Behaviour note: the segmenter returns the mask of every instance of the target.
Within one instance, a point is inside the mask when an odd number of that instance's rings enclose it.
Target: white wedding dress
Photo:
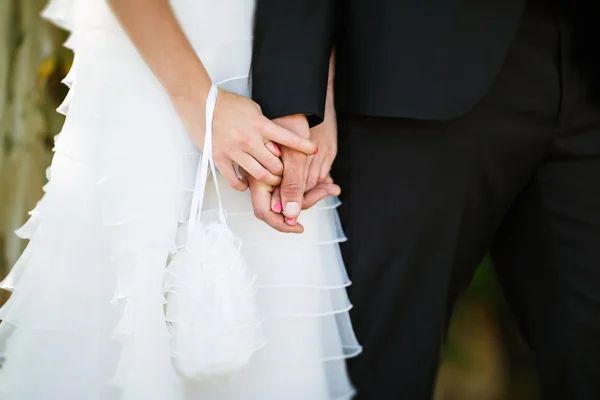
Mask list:
[[[249,194],[230,190],[224,182],[220,186],[229,227],[242,239],[242,253],[248,265],[256,271],[257,298],[266,344],[255,352],[247,365],[228,378],[184,380],[174,369],[168,323],[166,313],[165,272],[173,255],[182,247],[182,234],[188,218],[196,171],[201,155],[188,137],[167,96],[102,0],[53,0],[44,11],[45,17],[72,32],[67,46],[75,51],[75,62],[65,82],[71,89],[60,111],[68,115],[62,131],[58,136],[44,196],[18,234],[31,242],[1,287],[13,294],[0,313],[0,355],[5,359],[0,374],[0,400],[323,400],[352,398],[353,391],[345,370],[344,360],[361,352],[348,317],[350,306],[345,289],[349,283],[337,245],[344,237],[336,214],[336,198],[325,199],[300,217],[306,233],[299,235],[279,234],[253,216]],[[220,86],[247,96],[254,0],[171,0],[172,5],[186,33],[214,81]],[[214,184],[208,183],[203,215],[209,218],[216,205]]]

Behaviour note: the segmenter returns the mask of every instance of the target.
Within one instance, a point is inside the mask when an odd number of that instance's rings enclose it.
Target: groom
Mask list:
[[[555,0],[257,0],[253,70],[253,96],[268,117],[304,136],[323,120],[329,56],[336,47],[335,99],[338,116],[339,151],[332,175],[342,189],[344,204],[340,212],[349,240],[342,251],[354,285],[349,290],[355,308],[351,317],[365,353],[348,364],[360,400],[430,400],[448,321],[458,296],[465,290],[484,255],[491,250],[503,288],[525,336],[533,350],[540,373],[543,399],[600,400],[600,108],[598,100],[600,71],[597,43],[593,43],[600,10],[594,1]],[[284,148],[284,202],[297,202],[305,184],[301,180],[307,159]],[[254,208],[268,208],[258,196]]]

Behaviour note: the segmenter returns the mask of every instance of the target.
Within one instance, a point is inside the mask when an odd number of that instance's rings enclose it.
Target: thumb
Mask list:
[[[296,225],[296,219],[300,216],[306,182],[305,175],[305,168],[306,156],[296,154],[292,159],[288,159],[286,164],[284,162],[285,167],[280,189],[281,199],[283,208],[283,212],[286,218],[286,222],[290,225]]]

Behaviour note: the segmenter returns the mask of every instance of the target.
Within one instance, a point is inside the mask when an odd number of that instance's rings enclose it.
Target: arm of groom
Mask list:
[[[255,101],[261,105],[264,115],[272,119],[281,126],[307,139],[310,134],[310,127],[322,123],[324,118],[329,71],[329,64],[334,38],[336,0],[258,0],[255,17],[254,41],[252,71],[252,94]],[[302,206],[309,164],[307,157],[289,149],[282,148],[282,158],[284,165],[284,173],[280,191],[285,222],[289,225],[296,225]],[[267,207],[267,203],[253,205],[259,210]]]
[[[332,52],[334,39],[336,0],[258,0],[256,6],[252,68],[252,97],[261,107],[265,116],[272,119],[299,114],[306,115],[311,126],[321,123],[324,118],[330,56]]]

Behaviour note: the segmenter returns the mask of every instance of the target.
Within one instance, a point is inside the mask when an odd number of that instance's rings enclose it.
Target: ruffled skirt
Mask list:
[[[13,295],[0,311],[0,353],[5,361],[0,373],[0,399],[5,400],[282,400],[351,399],[353,391],[347,377],[344,360],[360,351],[348,317],[350,306],[345,289],[349,284],[337,243],[345,239],[336,214],[336,198],[327,198],[300,217],[306,233],[299,235],[279,234],[254,217],[249,194],[234,191],[224,182],[220,184],[229,227],[242,239],[242,252],[247,264],[257,272],[257,297],[266,341],[247,366],[229,378],[185,380],[173,370],[168,320],[176,320],[178,315],[165,315],[165,272],[173,255],[181,248],[200,154],[188,137],[165,92],[134,49],[102,1],[61,1],[52,2],[45,15],[74,32],[67,45],[75,50],[75,63],[65,82],[72,89],[60,109],[67,117],[62,132],[58,135],[44,196],[18,234],[31,242],[1,287]],[[252,1],[242,0],[181,0],[172,2],[185,30],[216,83],[241,93],[247,93],[246,78],[249,66]],[[204,216],[209,219],[217,204],[214,186],[208,183]],[[212,20],[232,21],[216,34],[207,35],[202,28]]]

